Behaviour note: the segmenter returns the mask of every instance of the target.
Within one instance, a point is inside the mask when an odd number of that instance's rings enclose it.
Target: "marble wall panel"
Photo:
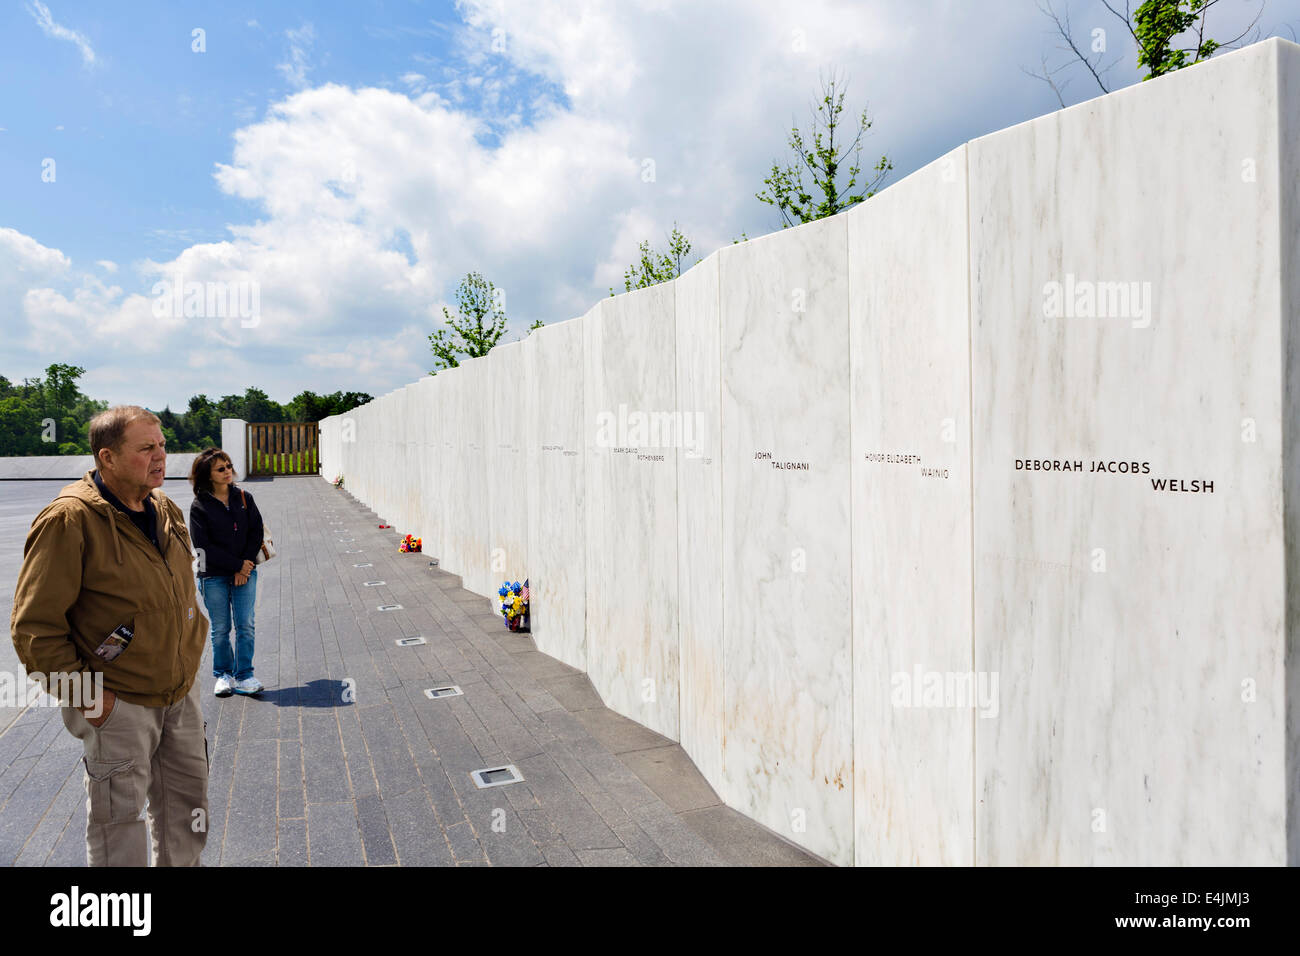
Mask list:
[[[850,614],[849,395],[847,255],[845,219],[837,216],[729,247],[720,251],[722,422],[722,471],[725,730],[723,799],[744,813],[835,864],[853,863],[851,619]]]
[[[492,403],[491,383],[487,357],[467,360],[459,366],[460,382],[458,407],[459,423],[459,456],[457,475],[457,496],[465,509],[458,522],[461,532],[460,550],[463,563],[461,573],[464,589],[485,597],[494,594],[499,584],[494,585],[490,562],[486,448],[489,437],[489,413]]]
[[[523,582],[529,575],[527,491],[525,477],[526,399],[522,343],[517,342],[494,346],[485,359],[489,392],[485,397],[488,411],[485,441],[490,589],[490,608],[494,613],[500,611],[497,590],[504,581]]]
[[[969,293],[965,146],[959,148],[846,213],[848,234],[849,343],[852,382],[851,445],[853,559],[854,849],[858,865],[969,865],[973,862],[972,727],[978,699],[972,691]]]
[[[464,462],[460,450],[461,421],[460,416],[462,373],[459,368],[441,370],[437,375],[440,400],[438,414],[441,452],[438,465],[439,485],[444,491],[439,500],[442,529],[442,550],[438,555],[440,569],[461,576],[464,568],[463,535],[465,489],[460,477]]]
[[[437,377],[427,376],[419,383],[419,416],[417,429],[420,446],[420,485],[418,535],[422,540],[422,551],[435,559],[440,549],[440,513],[438,503],[442,490],[437,486],[439,445],[437,404],[439,397]]]
[[[586,538],[583,343],[583,319],[579,318],[538,329],[524,343],[528,386],[529,522],[530,626],[538,649],[576,668],[587,670],[586,613]]]
[[[341,439],[350,445],[350,453],[354,462],[353,472],[345,474],[345,485],[358,500],[364,502],[369,506],[373,499],[373,493],[369,486],[370,466],[374,456],[374,432],[371,422],[376,402],[372,401],[344,416]],[[352,426],[349,430],[348,420],[351,419]]]
[[[385,463],[381,452],[382,439],[381,428],[384,416],[383,396],[380,396],[368,406],[365,421],[364,435],[359,433],[360,449],[364,450],[363,470],[365,475],[367,494],[366,501],[371,510],[378,514],[381,503],[382,486],[378,479],[381,473],[381,468]]]
[[[671,420],[675,411],[674,292],[669,283],[604,300],[583,318],[587,515],[586,568],[588,674],[608,707],[676,741],[679,735],[678,703],[679,671],[677,588],[676,448],[672,446]]]
[[[680,731],[682,747],[716,791],[723,790],[723,631],[722,540],[720,310],[718,281],[719,253],[714,253],[674,281],[675,311],[677,413],[680,439],[677,458],[678,513],[678,583],[680,606]]]
[[[1283,692],[1286,699],[1286,751],[1290,767],[1287,789],[1287,866],[1300,866],[1300,782],[1294,769],[1300,758],[1300,576],[1300,511],[1294,504],[1300,501],[1300,45],[1271,40],[1278,48],[1280,134],[1279,139],[1281,196],[1280,215],[1282,298],[1282,354],[1284,362],[1284,488],[1288,506],[1284,510],[1284,531],[1289,545],[1286,553],[1288,664]]]
[[[394,522],[395,539],[393,543],[394,549],[406,533],[416,534],[417,522],[419,476],[419,459],[417,445],[418,413],[418,383],[412,382],[400,389],[402,405],[402,423],[399,430],[399,442],[402,446],[403,464],[401,475],[401,492],[402,504],[398,520]]]
[[[372,415],[375,443],[375,458],[371,465],[371,486],[376,505],[374,509],[380,522],[388,524],[391,520],[393,505],[391,470],[395,467],[394,434],[395,430],[394,395],[390,392],[381,396]]]
[[[387,523],[393,527],[388,535],[403,534],[409,532],[411,504],[410,498],[411,474],[414,467],[411,452],[411,425],[413,417],[411,406],[411,385],[394,390],[391,395],[393,409],[390,425],[391,468],[388,479],[391,503]]]
[[[1252,865],[1284,863],[1287,771],[1283,730],[1286,620],[1283,535],[1281,329],[1279,284],[1278,41],[1269,41],[969,143],[972,329],[975,671],[998,676],[998,717],[976,720],[976,863],[996,865]]]

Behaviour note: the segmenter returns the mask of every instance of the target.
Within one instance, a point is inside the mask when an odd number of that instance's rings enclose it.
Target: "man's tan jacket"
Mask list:
[[[85,671],[102,672],[104,686],[128,702],[151,707],[168,706],[184,698],[195,680],[204,648],[207,622],[198,609],[190,539],[180,508],[157,488],[152,493],[162,554],[136,525],[100,495],[89,471],[78,481],[68,485],[36,517],[26,540],[11,619],[11,633],[19,657],[31,676],[69,674]],[[108,662],[95,654],[97,650],[121,625],[131,629],[131,640],[115,659]]]

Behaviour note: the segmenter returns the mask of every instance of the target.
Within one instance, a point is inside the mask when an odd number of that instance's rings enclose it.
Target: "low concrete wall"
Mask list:
[[[77,480],[94,467],[93,458],[89,455],[72,456],[33,456],[0,458],[0,480]],[[196,453],[168,454],[166,466],[166,480],[187,479]]]

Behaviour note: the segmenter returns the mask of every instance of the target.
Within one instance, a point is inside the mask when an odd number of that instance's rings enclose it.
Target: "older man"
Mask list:
[[[155,866],[196,866],[206,840],[208,757],[196,677],[204,647],[206,623],[197,608],[190,541],[181,509],[161,492],[166,454],[159,418],[139,406],[116,406],[94,417],[88,428],[96,468],[65,488],[33,521],[25,546],[11,621],[12,638],[28,674],[50,687],[56,675],[102,679],[102,700],[64,702],[63,719],[68,731],[83,742],[88,800],[87,851],[90,866],[146,866],[149,861],[149,835],[141,816],[147,798]]]

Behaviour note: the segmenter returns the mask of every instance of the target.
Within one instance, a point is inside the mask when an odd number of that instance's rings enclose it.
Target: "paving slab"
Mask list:
[[[213,698],[209,647],[199,671],[210,756],[208,841],[201,861],[207,866],[452,866],[818,865],[813,858],[721,804],[676,743],[606,709],[585,674],[537,651],[530,637],[505,631],[488,600],[461,590],[459,580],[418,555],[403,555],[370,509],[315,477],[245,481],[276,533],[280,556],[259,568],[256,669],[268,690],[257,697]],[[65,733],[58,708],[0,708],[0,863],[85,866],[85,803],[78,742]],[[71,479],[0,482],[0,595],[12,595],[30,520]],[[523,782],[478,790],[469,771],[507,763],[520,767]],[[461,685],[464,697],[429,701],[423,689],[446,683]],[[186,483],[168,480],[163,489],[187,513],[192,496]],[[22,675],[11,644],[0,642],[0,670]],[[426,645],[399,649],[396,637],[424,635]],[[334,512],[349,534],[336,535],[325,512]],[[403,603],[402,612],[378,612],[382,601]],[[378,589],[362,586],[371,578],[388,582]]]

